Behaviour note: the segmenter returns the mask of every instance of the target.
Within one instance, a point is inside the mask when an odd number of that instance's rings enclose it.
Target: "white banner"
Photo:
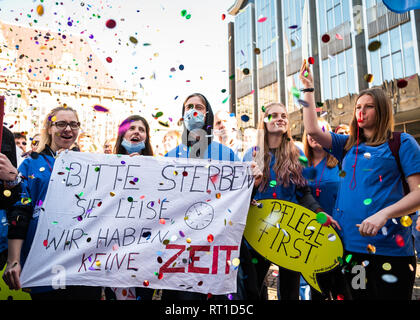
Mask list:
[[[117,287],[144,287],[221,294],[236,292],[236,282],[240,244],[247,217],[254,179],[247,163],[202,160],[95,154],[68,152],[57,157],[53,170],[31,249],[21,275],[22,287],[77,285]]]

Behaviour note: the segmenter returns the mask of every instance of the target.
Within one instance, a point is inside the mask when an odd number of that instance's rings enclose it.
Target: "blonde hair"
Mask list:
[[[313,160],[314,155],[313,153],[313,149],[309,144],[307,137],[307,133],[305,129],[303,137],[303,147],[306,158],[307,157],[309,166],[313,166],[314,165]],[[333,168],[338,165],[338,160],[333,156],[329,153],[327,153],[327,167],[329,168]],[[332,131],[332,129],[328,122],[324,119],[320,118],[318,118],[318,123],[320,127],[324,130],[328,131]]]
[[[70,107],[64,106],[60,106],[51,110],[46,116],[43,122],[43,124],[40,135],[40,140],[37,150],[36,148],[36,152],[40,152],[44,150],[46,145],[50,146],[52,141],[52,137],[49,133],[49,129],[51,128],[53,122],[52,119],[58,112],[63,111],[72,111],[75,115],[77,119],[78,122],[79,120],[76,110],[75,110]]]
[[[276,175],[276,181],[285,187],[289,186],[290,182],[299,187],[306,185],[306,181],[302,174],[303,167],[299,160],[300,154],[298,147],[295,144],[291,135],[290,125],[287,130],[283,135],[280,146],[276,148],[274,152],[275,162],[273,168]],[[270,178],[270,164],[272,156],[269,149],[267,129],[264,119],[268,116],[268,111],[274,106],[279,106],[285,109],[287,114],[287,111],[284,105],[280,103],[270,103],[265,108],[265,110],[262,114],[258,126],[257,144],[258,148],[256,151],[256,161],[260,168],[263,168],[263,176],[262,181],[259,187],[259,191],[261,192],[266,189]]]

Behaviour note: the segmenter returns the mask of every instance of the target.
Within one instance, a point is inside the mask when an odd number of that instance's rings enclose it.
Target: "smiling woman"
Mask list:
[[[39,203],[44,203],[56,157],[60,150],[69,149],[78,136],[80,124],[76,111],[68,107],[61,106],[53,109],[45,118],[39,146],[36,152],[32,152],[30,157],[24,160],[20,166],[19,171],[23,177],[33,176],[31,179],[22,179],[21,186],[21,197],[30,200],[15,203],[6,214],[10,223],[8,231],[9,244],[7,266],[2,277],[11,290],[21,288],[20,277],[22,268],[26,262],[35,234],[39,217],[38,211],[40,207]],[[64,289],[47,286],[29,288],[32,300],[71,299],[100,299],[101,287],[77,286],[68,286]]]
[[[61,149],[69,149],[76,139],[79,133],[80,123],[76,111],[69,107],[60,106],[50,111],[44,122],[43,128],[41,132],[41,137],[37,152],[43,151],[47,145],[55,152]]]

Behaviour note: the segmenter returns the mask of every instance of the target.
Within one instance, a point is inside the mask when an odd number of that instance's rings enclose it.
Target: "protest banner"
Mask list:
[[[22,287],[74,285],[117,287],[146,287],[158,289],[171,289],[216,294],[235,293],[239,251],[254,181],[251,170],[247,163],[184,159],[112,155],[65,152],[56,159],[45,201],[36,203],[39,220],[33,243],[21,275]]]
[[[248,216],[244,236],[247,241],[254,249],[268,260],[279,266],[291,270],[300,272],[308,283],[315,289],[321,292],[315,274],[332,270],[339,264],[339,260],[343,255],[343,246],[338,234],[331,225],[327,226],[317,221],[317,214],[295,203],[274,199],[259,200],[260,207],[251,206]]]

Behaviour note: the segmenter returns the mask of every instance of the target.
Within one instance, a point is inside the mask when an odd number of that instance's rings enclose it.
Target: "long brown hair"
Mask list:
[[[127,154],[127,152],[121,144],[124,136],[130,127],[130,123],[141,120],[144,125],[146,129],[146,133],[145,148],[141,152],[142,155],[153,156],[153,151],[152,146],[150,140],[150,128],[146,119],[141,116],[137,115],[132,115],[127,118],[120,124],[118,132],[118,136],[115,145],[114,150],[114,154]]]
[[[49,133],[49,129],[51,128],[52,124],[54,121],[52,120],[55,115],[60,111],[72,111],[75,115],[79,123],[79,119],[76,111],[72,108],[65,105],[54,108],[50,111],[46,116],[43,122],[43,124],[40,135],[40,141],[36,150],[38,153],[44,150],[46,145],[50,146],[52,141],[52,137]]]
[[[313,149],[309,144],[306,129],[304,132],[302,141],[304,149],[305,156],[307,157],[309,166],[313,166],[314,165],[313,160],[314,156]],[[327,152],[327,160],[326,160],[328,169],[329,168],[334,168],[338,163],[338,161],[334,156]],[[323,119],[318,118],[318,124],[323,126],[325,130],[330,131],[332,130],[328,122]]]
[[[290,127],[289,125],[287,130],[283,135],[280,146],[276,148],[274,152],[275,162],[273,169],[276,175],[276,181],[286,187],[288,187],[290,183],[292,183],[299,187],[307,184],[302,174],[303,167],[299,160],[300,153],[292,138]],[[268,142],[268,131],[264,120],[268,115],[268,111],[274,106],[280,106],[286,110],[285,106],[280,103],[270,103],[265,107],[265,111],[262,114],[258,125],[258,129],[256,157],[255,159],[260,168],[264,168],[262,181],[259,187],[259,191],[261,192],[266,189],[270,178],[270,164],[272,155],[271,155]]]
[[[394,129],[394,120],[390,98],[388,98],[383,90],[379,88],[372,88],[361,91],[357,97],[352,119],[349,125],[350,127],[350,133],[349,138],[345,146],[346,151],[350,150],[357,142],[357,135],[358,125],[356,115],[356,108],[357,102],[363,95],[370,95],[374,100],[375,104],[376,116],[375,131],[372,137],[368,140],[365,136],[362,128],[359,128],[359,138],[360,142],[364,142],[368,145],[375,146],[382,144],[392,137],[392,133]]]

